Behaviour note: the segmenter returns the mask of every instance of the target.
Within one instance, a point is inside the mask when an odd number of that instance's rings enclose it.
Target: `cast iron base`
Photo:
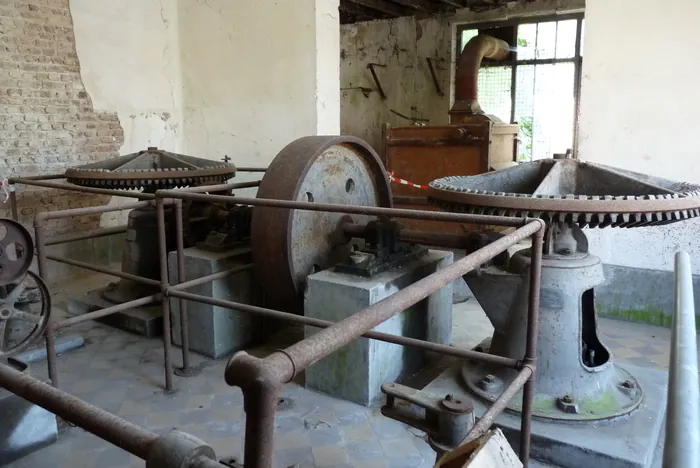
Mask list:
[[[160,304],[132,308],[125,311],[117,313],[95,320],[109,326],[149,338],[161,336],[163,332],[162,313],[162,309]],[[81,315],[115,305],[107,301],[101,297],[100,290],[95,290],[89,292],[83,296],[78,298],[70,298],[68,304],[69,310],[72,314]]]
[[[623,365],[625,369],[634,375],[645,390],[644,399],[641,405],[629,415],[607,422],[578,423],[574,424],[547,422],[535,418],[532,425],[531,458],[557,467],[574,468],[589,466],[600,468],[648,468],[652,466],[654,454],[662,427],[666,410],[667,386],[667,373],[640,367]],[[444,372],[422,391],[440,395],[455,393],[471,394],[461,378],[459,367],[454,367]],[[520,415],[509,412],[501,415],[496,421],[496,426],[502,430],[517,453],[519,447]],[[481,398],[472,395],[477,418],[486,411],[487,407]]]

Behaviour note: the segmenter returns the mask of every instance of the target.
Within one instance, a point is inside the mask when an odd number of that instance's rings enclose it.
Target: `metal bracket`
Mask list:
[[[413,388],[394,383],[387,383],[381,386],[382,392],[387,396],[386,403],[381,409],[381,413],[388,418],[396,420],[423,431],[429,435],[429,443],[439,456],[456,448],[474,425],[475,419],[473,411],[474,407],[470,398],[462,395],[447,395],[443,397],[434,396]],[[400,406],[396,404],[396,398],[411,404]],[[423,414],[420,418],[420,412],[410,405],[423,409]]]
[[[433,59],[429,57],[426,58],[426,59],[436,91],[439,96],[442,97],[445,95],[440,86],[439,80],[438,80],[433,63]]]
[[[378,92],[382,100],[386,100],[387,97],[382,87],[378,77],[374,68],[375,67],[380,67],[385,68],[385,66],[377,63],[370,63],[366,66],[370,71]]]
[[[370,96],[371,92],[375,91],[374,89],[360,86],[356,87],[340,88],[341,91],[357,90],[361,91],[365,98],[367,98]]]

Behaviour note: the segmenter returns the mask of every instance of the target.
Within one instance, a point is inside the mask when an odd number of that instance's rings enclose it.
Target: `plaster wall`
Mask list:
[[[394,114],[392,110],[410,117],[421,119],[428,125],[439,125],[448,123],[451,44],[449,23],[446,18],[438,17],[420,20],[411,17],[343,25],[340,29],[341,133],[360,137],[383,155],[385,125],[400,126],[411,125],[411,121]],[[387,98],[382,100],[368,66],[371,62],[382,66],[374,69]],[[426,58],[432,59],[442,96],[437,93]]]
[[[78,57],[80,61],[82,79],[96,111],[116,112],[124,131],[124,140],[119,152],[123,155],[152,146],[157,146],[172,151],[180,151],[182,147],[180,58],[177,33],[178,29],[177,0],[124,0],[113,2],[107,8],[103,2],[92,0],[70,0]]]
[[[184,151],[195,156],[218,160],[227,155],[239,166],[266,166],[285,145],[302,136],[320,134],[335,134],[339,133],[338,21],[337,0],[296,0],[292,3],[269,0],[210,0],[206,1],[182,0],[179,4],[180,28],[179,38],[183,77]],[[259,178],[259,174],[241,174],[235,179]]]
[[[700,4],[691,0],[683,0],[671,3],[657,0],[607,2],[602,0],[588,0],[586,6],[586,22],[579,143],[579,156],[584,159],[677,180],[700,183],[700,160],[697,156],[696,125],[700,96],[695,90],[700,76],[700,61],[694,58],[693,52],[684,50],[681,45],[687,43],[687,31],[694,30],[700,13]],[[607,263],[631,267],[672,271],[675,251],[682,249],[691,253],[694,274],[700,273],[700,221],[687,221],[664,227],[653,227],[625,230],[608,229],[588,232],[591,248]],[[621,26],[630,27],[630,33],[621,34]]]

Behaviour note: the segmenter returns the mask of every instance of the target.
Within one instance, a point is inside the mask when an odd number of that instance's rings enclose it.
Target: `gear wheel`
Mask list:
[[[143,189],[149,191],[199,185],[208,185],[224,183],[235,175],[236,169],[233,164],[215,161],[169,152],[150,146],[148,149],[127,155],[74,168],[67,169],[65,174],[68,182],[78,185],[92,187],[122,189]]]
[[[682,182],[678,182],[603,165],[571,159],[530,161],[504,170],[473,176],[455,176],[438,179],[429,184],[428,193],[429,200],[443,210],[479,214],[518,217],[536,217],[551,223],[558,223],[583,227],[636,227],[668,224],[700,216],[700,186]]]

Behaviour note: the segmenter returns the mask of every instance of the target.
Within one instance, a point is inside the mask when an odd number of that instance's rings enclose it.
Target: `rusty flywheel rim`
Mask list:
[[[267,169],[257,193],[258,198],[391,207],[391,191],[384,167],[375,151],[365,142],[355,137],[337,136],[311,136],[298,139],[286,146],[275,158]],[[282,209],[256,206],[253,211],[251,234],[255,275],[266,296],[267,304],[278,309],[300,313],[303,308],[303,293],[306,276],[314,271],[328,267],[333,263],[336,248],[340,249],[347,240],[335,237],[341,218],[348,219],[345,214]],[[353,220],[360,221],[356,215]]]
[[[455,176],[438,179],[429,184],[428,195],[430,201],[446,210],[480,214],[521,217],[538,217],[548,221],[592,227],[636,227],[667,224],[700,216],[700,185],[678,182],[603,165],[567,159],[563,160],[544,160],[521,164],[512,168],[475,176]]]

